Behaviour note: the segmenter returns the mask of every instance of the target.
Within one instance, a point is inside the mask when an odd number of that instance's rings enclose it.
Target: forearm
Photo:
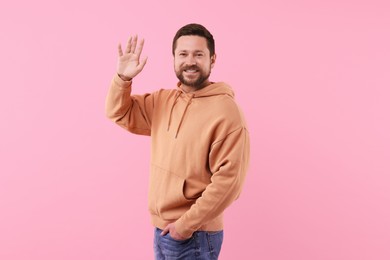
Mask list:
[[[117,75],[115,75],[112,80],[109,89],[106,99],[105,109],[106,111],[106,116],[113,121],[121,125],[121,120],[125,118],[126,113],[128,113],[132,105],[132,100],[130,95],[131,93],[131,81],[124,81]]]
[[[237,199],[242,189],[246,174],[249,162],[249,137],[246,129],[242,128],[229,134],[227,138],[213,146],[209,155],[210,169],[212,173],[211,182],[204,191],[201,196],[196,202],[182,217],[177,220],[176,225],[178,233],[185,237],[187,237],[202,226],[220,215],[233,201]]]
[[[131,95],[131,85],[132,81],[124,81],[117,75],[115,75],[111,83],[106,100],[106,116],[120,126],[133,133],[144,135],[150,135],[153,110],[153,105],[154,99],[153,95],[148,93],[143,95]]]
[[[216,217],[223,213],[226,208],[231,205],[234,200],[236,200],[239,195],[242,188],[244,177],[242,172],[228,172],[222,169],[220,173],[213,174],[212,183],[208,185],[206,189],[202,194],[202,195],[196,202],[181,218],[176,221],[176,228],[178,233],[184,237],[189,237],[192,233],[196,231],[203,225],[214,219]]]

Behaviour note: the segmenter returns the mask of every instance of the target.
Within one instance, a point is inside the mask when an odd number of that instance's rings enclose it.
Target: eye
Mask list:
[[[179,53],[179,56],[184,56],[182,57],[186,56],[186,53]]]
[[[201,53],[199,53],[195,56],[202,57],[204,55]]]

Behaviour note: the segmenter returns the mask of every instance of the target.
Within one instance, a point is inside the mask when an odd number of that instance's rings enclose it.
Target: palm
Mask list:
[[[137,44],[137,36],[133,37],[130,37],[124,54],[122,51],[121,45],[118,46],[118,55],[119,53],[117,68],[117,72],[118,74],[127,78],[134,78],[137,74],[141,72],[146,62],[146,57],[140,61],[140,55],[141,55],[144,42],[142,39],[138,46]]]
[[[123,75],[131,77],[131,75],[137,74],[137,68],[139,65],[139,59],[135,54],[131,53],[127,53],[119,57],[118,66],[118,72],[121,72]]]

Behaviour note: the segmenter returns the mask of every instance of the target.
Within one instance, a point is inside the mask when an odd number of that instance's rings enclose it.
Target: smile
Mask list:
[[[199,71],[197,70],[184,70],[184,72],[189,73],[196,73]]]

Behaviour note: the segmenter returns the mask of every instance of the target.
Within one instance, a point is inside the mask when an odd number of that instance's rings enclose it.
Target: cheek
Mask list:
[[[185,59],[183,59],[179,57],[175,57],[174,60],[174,69],[175,73],[182,73],[183,67],[187,66],[186,65],[186,63]]]
[[[179,64],[175,63],[174,65],[174,69],[175,73],[181,73],[182,69],[182,66]]]
[[[180,66],[177,60],[174,60],[174,65],[173,63],[175,70],[179,68]]]
[[[174,62],[174,67],[177,68],[181,67],[183,63],[181,60],[177,59],[175,59]]]

